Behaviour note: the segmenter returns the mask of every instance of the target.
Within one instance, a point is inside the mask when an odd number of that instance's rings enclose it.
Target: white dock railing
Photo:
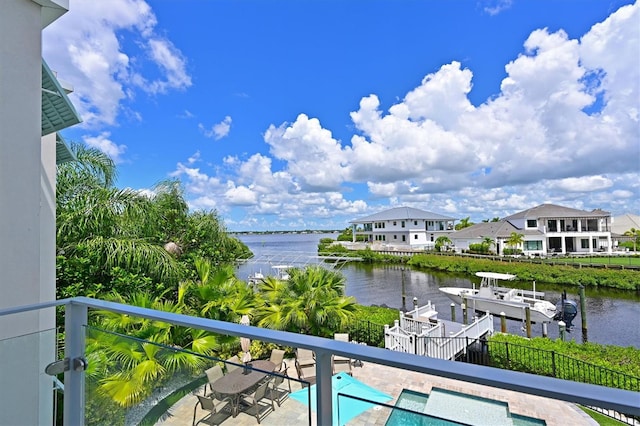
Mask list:
[[[493,316],[486,313],[483,317],[475,319],[473,323],[462,327],[456,332],[445,335],[447,324],[455,324],[448,321],[434,320],[421,321],[401,315],[400,320],[396,320],[393,327],[385,326],[385,349],[442,359],[454,359],[460,352],[466,352],[468,339],[474,341],[485,334],[493,332]]]

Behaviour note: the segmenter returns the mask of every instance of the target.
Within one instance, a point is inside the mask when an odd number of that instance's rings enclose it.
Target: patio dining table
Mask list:
[[[268,372],[273,372],[275,368],[275,364],[267,360],[257,360],[249,363],[250,368],[246,369],[244,367],[238,368],[221,377],[210,385],[214,393],[219,394],[224,397],[230,397],[233,407],[233,417],[237,416],[238,412],[240,395],[246,392],[263,380],[267,376]]]

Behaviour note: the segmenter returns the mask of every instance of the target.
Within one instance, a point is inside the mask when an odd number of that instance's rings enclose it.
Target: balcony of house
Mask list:
[[[610,224],[608,220],[604,219],[576,218],[565,218],[561,219],[550,219],[546,220],[546,225],[544,229],[546,233],[591,233],[598,232],[605,233],[610,232]]]
[[[454,227],[453,221],[426,221],[425,226],[425,230],[431,232],[438,232],[453,231]]]
[[[49,385],[26,388],[18,398],[28,402],[54,394],[54,389],[62,389],[65,425],[94,424],[263,424],[270,425],[293,424],[323,425],[340,424],[399,424],[440,421],[449,424],[486,424],[487,415],[502,419],[528,419],[536,424],[591,424],[590,420],[575,404],[597,407],[636,416],[640,415],[637,392],[563,380],[454,361],[442,360],[369,346],[343,338],[329,339],[201,318],[87,298],[78,298],[0,310],[0,321],[9,316],[55,307],[65,310],[64,352],[59,360],[34,373]],[[171,344],[162,344],[97,328],[89,318],[103,314],[115,319],[121,314],[130,321],[135,318],[176,330],[197,340],[218,336],[220,342],[239,337],[243,356],[224,359],[190,350]],[[55,343],[55,339],[43,339],[35,333],[0,341],[4,361],[0,366],[0,378],[19,375],[28,370],[42,368],[23,359],[9,359],[22,348],[31,348],[34,341]],[[287,350],[251,354],[251,341],[269,342]],[[420,412],[409,410],[402,402],[421,403]],[[18,417],[24,408],[3,405],[1,410],[15,410]],[[3,396],[12,391],[4,380]],[[52,330],[41,331],[49,336]]]

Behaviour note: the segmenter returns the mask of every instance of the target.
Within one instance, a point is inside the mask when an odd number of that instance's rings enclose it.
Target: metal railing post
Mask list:
[[[85,356],[85,327],[87,323],[87,306],[72,302],[65,306],[65,357],[69,362],[69,367],[64,374],[64,381],[65,387],[63,421],[64,425],[85,425],[85,420],[84,412],[85,404],[85,376],[84,371],[86,367]]]
[[[327,351],[320,350],[316,350],[316,401],[317,425],[329,425],[334,424],[332,417],[333,410],[332,405],[332,353]]]

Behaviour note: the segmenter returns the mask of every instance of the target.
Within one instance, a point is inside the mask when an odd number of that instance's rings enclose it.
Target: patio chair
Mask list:
[[[271,412],[275,410],[275,405],[269,391],[269,382],[264,382],[251,394],[240,394],[240,404],[246,405],[245,412],[256,417],[258,423],[259,425],[262,419]]]
[[[211,386],[217,379],[222,378],[224,374],[222,369],[219,365],[215,365],[205,371],[208,381],[204,388],[205,392],[205,396],[207,395],[206,393],[207,385],[211,390],[213,393],[213,390]]]
[[[219,425],[232,415],[231,408],[231,401],[227,398],[220,400],[213,397],[208,397],[197,395],[198,400],[194,408],[194,412],[192,426],[196,426],[197,424],[202,423],[213,426],[215,425]],[[196,422],[196,417],[198,406],[208,413],[205,416]]]
[[[340,372],[345,372],[352,376],[352,360],[346,357],[338,355],[334,355],[332,358],[332,371],[334,375]],[[349,342],[349,333],[334,333],[334,339],[340,341]]]
[[[332,358],[332,374],[334,375],[341,372],[344,372],[352,376],[352,363],[350,358],[334,355]]]
[[[279,407],[281,404],[288,396],[291,392],[291,386],[290,382],[285,370],[284,375],[274,375],[270,384],[271,399],[276,402]],[[287,383],[287,388],[283,387],[285,378]]]
[[[285,351],[280,349],[272,349],[269,361],[273,362],[275,365],[274,372],[281,372],[284,365],[286,372],[286,365],[283,361],[285,353]]]
[[[316,371],[315,362],[312,364],[301,365],[297,359],[295,361],[295,366],[298,377],[300,380],[304,381],[303,386],[306,386],[308,382],[310,384],[315,383],[316,379]]]
[[[334,333],[334,338],[335,340],[349,342],[349,334],[347,333]]]
[[[226,373],[227,374],[231,373],[234,370],[241,367],[239,364],[241,364],[241,362],[238,356],[236,355],[235,355],[225,361],[225,365]]]
[[[315,366],[315,355],[313,351],[306,349],[300,348],[296,348],[296,362],[302,367],[311,365]]]

